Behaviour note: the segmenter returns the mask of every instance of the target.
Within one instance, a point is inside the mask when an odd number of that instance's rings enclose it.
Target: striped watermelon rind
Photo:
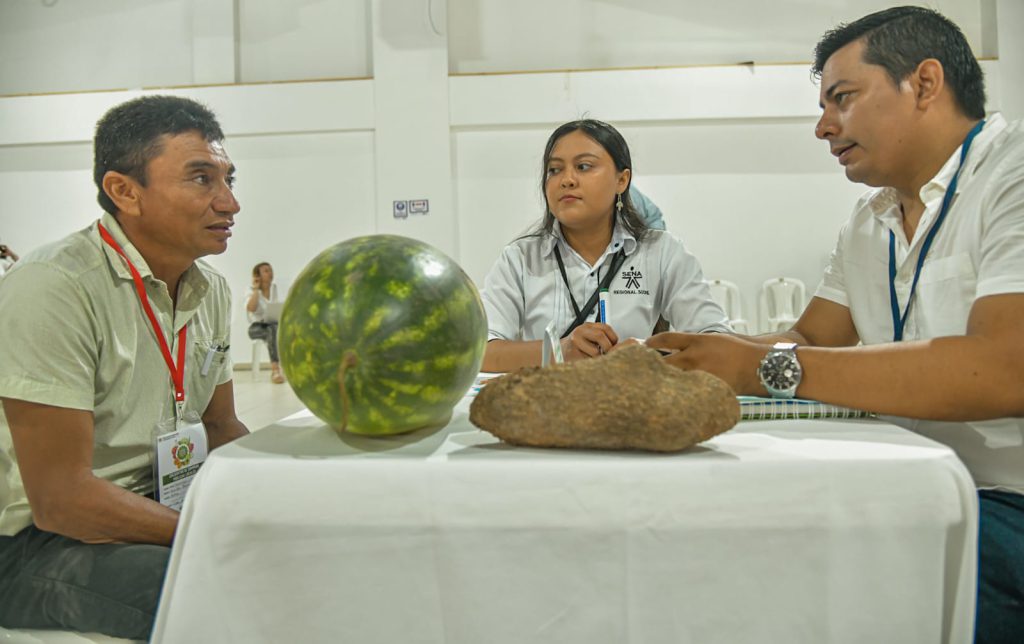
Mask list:
[[[309,263],[294,283],[285,302],[279,326],[280,363],[294,392],[312,413],[337,430],[374,436],[403,433],[447,422],[453,408],[472,384],[481,364],[487,335],[487,324],[480,296],[472,281],[456,263],[434,247],[420,241],[393,235],[374,235],[350,239],[326,249]]]

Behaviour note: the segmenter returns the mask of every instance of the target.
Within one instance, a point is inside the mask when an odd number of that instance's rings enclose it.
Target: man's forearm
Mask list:
[[[749,336],[740,334],[736,334],[737,336],[758,344],[771,345],[781,342],[791,342],[803,346],[811,344],[805,337],[795,330],[791,329],[783,332]]]
[[[209,421],[205,421],[209,443],[209,448],[213,450],[236,439],[249,434],[247,427],[237,418],[217,422]]]
[[[177,525],[179,513],[148,498],[128,491],[108,481],[94,477],[91,473],[83,476],[81,480],[69,482],[69,491],[58,501],[51,501],[41,507],[33,506],[34,519],[37,527],[88,543],[131,542],[171,545]]]
[[[803,379],[797,391],[798,396],[880,413],[917,418],[955,421],[980,420],[1024,415],[1024,369],[1020,368],[1021,352],[991,339],[968,336],[953,336],[922,341],[849,348],[804,347],[797,352],[804,371]]]

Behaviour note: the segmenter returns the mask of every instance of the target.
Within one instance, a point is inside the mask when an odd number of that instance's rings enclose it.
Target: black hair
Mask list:
[[[863,62],[883,67],[897,87],[922,61],[931,58],[938,60],[943,67],[946,83],[951,89],[958,107],[968,118],[981,119],[985,116],[985,98],[984,75],[963,34],[957,25],[936,11],[916,6],[902,6],[875,12],[850,23],[843,24],[825,33],[815,48],[815,57],[812,73],[819,79],[827,61],[837,50],[857,40],[864,39]]]
[[[558,127],[550,136],[544,149],[540,186],[545,205],[544,215],[534,234],[552,234],[555,219],[547,202],[546,189],[548,164],[554,147],[562,137],[575,131],[580,131],[600,145],[610,156],[618,172],[628,169],[632,172],[632,165],[629,149],[622,135],[611,125],[595,119],[583,119],[566,123]],[[639,241],[645,236],[649,228],[632,203],[629,192],[632,176],[621,194],[623,206],[620,215],[621,223],[630,234]]]
[[[191,99],[175,96],[155,95],[137,98],[111,108],[97,124],[94,140],[94,181],[98,189],[98,202],[107,213],[117,214],[117,207],[102,187],[103,177],[109,170],[130,176],[145,187],[147,163],[162,152],[162,136],[196,131],[210,143],[224,140],[224,134],[213,112],[205,106]]]

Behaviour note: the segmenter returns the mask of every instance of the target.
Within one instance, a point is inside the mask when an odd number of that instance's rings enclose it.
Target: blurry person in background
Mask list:
[[[284,379],[280,369],[277,342],[278,320],[271,317],[268,313],[268,304],[279,302],[277,288],[273,281],[274,277],[273,268],[269,262],[260,262],[253,268],[251,292],[246,302],[246,309],[250,325],[247,333],[251,339],[265,341],[271,362],[271,381],[276,384],[284,383]]]
[[[19,257],[10,247],[5,244],[0,243],[0,276],[3,276],[6,272],[19,258]]]

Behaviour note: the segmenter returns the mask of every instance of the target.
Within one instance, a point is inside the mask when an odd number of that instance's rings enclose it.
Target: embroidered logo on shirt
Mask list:
[[[613,293],[618,295],[625,294],[635,294],[650,295],[649,290],[642,289],[640,281],[643,277],[642,272],[631,265],[628,270],[622,270],[621,277],[625,282],[622,289],[613,291]]]

